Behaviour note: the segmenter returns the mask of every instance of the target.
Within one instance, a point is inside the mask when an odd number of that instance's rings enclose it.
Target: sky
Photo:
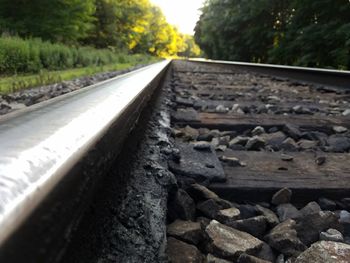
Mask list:
[[[194,31],[193,30],[199,18],[200,13],[201,12],[197,10],[202,7],[204,0],[152,0],[150,1],[161,8],[169,23],[178,27],[181,33],[189,34],[193,35]]]

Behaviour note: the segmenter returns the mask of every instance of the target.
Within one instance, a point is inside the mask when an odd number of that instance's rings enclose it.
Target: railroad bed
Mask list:
[[[70,102],[76,103],[67,130],[76,138],[68,153],[72,154],[67,171],[60,172],[57,186],[43,184],[33,195],[37,204],[27,211],[26,206],[19,203],[19,214],[24,222],[6,223],[14,231],[6,233],[10,238],[0,249],[0,260],[35,262],[154,262],[195,263],[260,262],[293,263],[350,262],[350,90],[348,86],[350,73],[241,63],[184,61],[172,61],[170,66],[165,62],[137,71],[133,82],[133,73],[96,87],[84,90],[47,105],[57,111],[57,116],[62,113],[61,105],[70,108]],[[118,96],[128,93],[130,87],[136,95],[129,104],[124,98],[123,107],[117,102]],[[66,156],[63,143],[60,152],[51,149],[52,158]],[[29,112],[34,119],[47,108],[40,106]],[[92,141],[82,145],[76,143],[87,134],[93,137]],[[6,125],[6,119],[0,125],[0,131],[10,129],[15,125]],[[104,127],[97,130],[98,136],[91,133],[108,119]],[[27,192],[25,200],[30,207],[33,202]],[[11,186],[6,176],[3,191],[9,193],[6,183]],[[20,114],[6,118],[10,120],[29,115]],[[20,197],[23,185],[15,183]],[[115,107],[119,111],[105,115]],[[38,127],[46,122],[39,118]],[[85,117],[85,110],[94,112]],[[25,125],[30,125],[30,121],[26,116]],[[80,150],[75,154],[75,143]],[[17,169],[25,174],[28,170]],[[36,167],[35,161],[30,168]]]
[[[309,84],[281,78],[249,73],[239,70],[231,70],[227,67],[201,65],[197,66],[178,63],[175,67],[173,87],[176,108],[171,117],[177,143],[188,151],[185,160],[192,160],[193,165],[199,164],[204,157],[193,155],[188,148],[193,147],[189,141],[201,141],[197,147],[214,146],[213,158],[221,159],[222,170],[213,170],[203,167],[204,171],[198,171],[198,177],[206,173],[210,176],[227,179],[224,183],[216,182],[209,186],[230,198],[255,198],[262,201],[275,191],[284,187],[292,189],[303,199],[323,195],[330,197],[347,196],[350,185],[350,154],[350,133],[348,129],[350,125],[350,90],[341,89]],[[185,163],[172,168],[179,172],[187,175],[186,169],[192,169]],[[189,171],[190,176],[196,176]]]
[[[168,253],[172,262],[350,262],[350,246],[339,242],[350,244],[350,215],[349,211],[350,165],[350,126],[350,89],[312,83],[279,76],[272,68],[266,68],[272,75],[262,74],[261,68],[246,68],[232,65],[200,63],[176,62],[173,67],[173,76],[171,80],[173,108],[171,116],[172,134],[175,146],[179,151],[178,158],[169,162],[169,169],[176,175],[180,189],[170,197],[168,212]],[[288,72],[288,76],[293,77],[293,72]]]

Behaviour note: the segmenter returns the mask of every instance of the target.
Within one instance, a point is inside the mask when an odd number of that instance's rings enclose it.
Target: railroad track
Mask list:
[[[168,255],[173,262],[203,262],[205,256],[212,263],[217,257],[236,262],[242,253],[245,257],[256,256],[273,262],[277,256],[292,260],[320,238],[318,233],[333,227],[338,228],[349,242],[350,213],[346,222],[349,208],[350,168],[350,109],[349,72],[332,71],[226,62],[173,61],[169,69],[169,62],[162,62],[89,88],[78,91],[3,117],[0,121],[0,190],[1,262],[73,262],[165,262]],[[271,223],[263,206],[274,214],[278,221],[294,219],[298,227],[292,250],[278,247],[271,235],[274,226],[280,222]],[[221,245],[216,233],[227,226],[239,230],[249,237],[253,247],[228,249]],[[306,228],[305,218],[322,210],[330,210],[335,219],[327,225],[322,225],[311,233],[312,239],[299,233]],[[192,221],[199,222],[196,240],[186,238],[181,232]],[[278,197],[287,199],[288,207],[279,207]],[[168,225],[168,251],[165,245],[166,217]],[[314,203],[301,210],[309,201],[318,201],[319,205]],[[281,189],[277,195],[271,204],[271,197]],[[202,189],[194,182],[207,187]],[[198,261],[188,261],[190,256]]]

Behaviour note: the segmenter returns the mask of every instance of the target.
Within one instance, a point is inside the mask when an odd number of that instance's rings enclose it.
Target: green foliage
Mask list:
[[[161,11],[158,7],[152,5],[149,0],[97,0],[95,16],[94,29],[90,36],[83,42],[96,46],[100,48],[113,47],[124,50],[128,50],[133,53],[147,53],[162,57],[171,56],[175,56],[186,49],[185,37],[179,33],[177,29],[168,23]]]
[[[26,40],[16,37],[2,37],[0,40],[0,73],[12,74],[17,73],[34,73],[39,72],[44,69],[49,70],[57,70],[93,66],[100,66],[115,63],[123,63],[128,60],[125,55],[105,49],[98,50],[90,47],[69,47],[62,44],[53,44],[49,42],[45,42],[38,39],[30,39]]]
[[[251,0],[247,1],[237,0],[208,0],[203,8],[203,12],[196,27],[195,40],[210,58],[257,62],[266,62],[292,65],[343,68],[350,68],[350,3],[346,0],[321,0],[317,1],[307,0]]]
[[[95,0],[20,0],[0,0],[0,32],[13,32],[24,37],[39,37],[43,39],[71,43],[83,38],[87,36],[92,26],[93,16],[95,9]]]
[[[198,46],[194,44],[192,37],[181,35],[178,30],[167,22],[160,9],[152,5],[149,0],[4,0],[0,0],[0,32],[3,36],[0,40],[0,73],[10,74],[15,73],[27,73],[38,72],[43,69],[50,70],[58,70],[79,67],[98,66],[128,60],[123,56],[119,56],[118,53],[140,54],[149,54],[161,57],[176,56],[180,54],[184,56],[190,56],[199,54]]]
[[[186,58],[193,57],[191,58],[198,57],[201,55],[201,51],[199,47],[195,42],[193,36],[189,35],[185,35],[183,36],[184,42],[184,47],[182,51],[177,53],[179,54],[178,55],[182,57],[188,57]]]

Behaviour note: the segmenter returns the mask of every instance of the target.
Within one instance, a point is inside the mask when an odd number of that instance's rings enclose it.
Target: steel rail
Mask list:
[[[251,63],[230,61],[218,60],[196,59],[189,59],[189,61],[221,65],[230,65],[230,66],[263,74],[268,74],[308,82],[322,85],[335,86],[350,89],[350,71],[329,69],[300,67],[269,64]]]
[[[140,104],[144,102],[146,95],[145,91],[152,86],[152,92],[148,91],[148,98],[155,88],[153,82],[157,79],[161,78],[171,61],[163,61],[83,89],[61,96],[0,118],[0,255],[1,259],[1,250],[22,225],[45,200],[65,177],[72,176],[70,172],[90,150],[94,148],[97,142],[113,127],[118,123],[118,129],[123,129],[123,123],[128,121],[125,117],[127,111],[132,112],[131,107],[138,108]],[[129,132],[131,128],[127,127],[125,133]],[[118,133],[113,134],[118,137]]]

